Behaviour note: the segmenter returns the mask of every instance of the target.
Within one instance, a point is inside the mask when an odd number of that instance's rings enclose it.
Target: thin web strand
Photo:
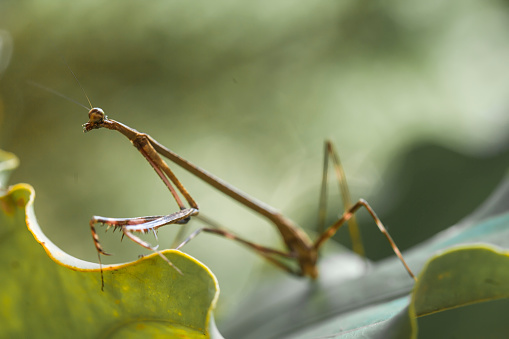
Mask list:
[[[82,107],[86,109],[87,111],[91,109],[89,108],[75,100],[68,97],[59,92],[56,91],[52,89],[37,83],[33,81],[28,80],[27,82],[28,84],[39,88],[47,91],[51,93],[61,97]]]

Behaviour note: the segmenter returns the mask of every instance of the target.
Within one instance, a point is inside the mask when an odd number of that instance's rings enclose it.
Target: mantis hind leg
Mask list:
[[[327,207],[327,190],[329,165],[329,161],[332,160],[332,164],[334,169],[341,194],[342,197],[343,207],[345,211],[352,207],[351,198],[347,182],[345,173],[338,154],[335,149],[331,141],[326,140],[324,146],[324,161],[320,194],[317,230],[321,234],[324,230]],[[355,215],[352,215],[348,221],[348,227],[353,251],[359,255],[365,257],[365,252],[362,240],[361,235]]]
[[[362,206],[366,209],[375,222],[381,232],[383,233],[390,245],[396,255],[400,260],[410,276],[416,281],[416,278],[412,271],[404,259],[399,249],[394,241],[383,224],[369,204],[365,200],[361,199],[357,203],[352,206],[332,225],[323,232],[314,243],[314,248],[318,251],[319,248],[329,239],[343,226],[353,217],[354,213],[358,211]]]

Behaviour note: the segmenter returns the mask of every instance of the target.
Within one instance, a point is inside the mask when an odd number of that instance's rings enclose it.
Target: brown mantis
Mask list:
[[[321,233],[314,241],[290,219],[284,216],[274,208],[250,196],[203,169],[191,163],[158,142],[147,134],[139,132],[117,121],[108,118],[100,108],[94,108],[75,74],[68,65],[70,71],[85,95],[90,106],[89,108],[57,92],[36,83],[31,84],[51,92],[73,102],[89,110],[89,121],[83,125],[84,132],[104,128],[117,131],[126,136],[137,149],[146,159],[169,190],[179,207],[178,211],[167,215],[130,218],[110,218],[95,216],[90,219],[90,228],[100,264],[102,288],[104,290],[104,281],[101,260],[101,255],[109,255],[101,246],[95,227],[98,223],[121,230],[122,236],[126,236],[143,247],[156,253],[178,272],[182,274],[178,267],[174,266],[168,258],[147,242],[134,234],[153,232],[163,226],[173,224],[186,224],[191,218],[200,214],[198,205],[161,156],[165,157],[241,204],[269,220],[277,229],[286,247],[286,250],[278,250],[253,243],[215,225],[208,219],[201,217],[199,218],[211,226],[197,229],[176,247],[177,251],[201,232],[212,233],[238,242],[250,248],[276,266],[294,275],[316,279],[318,275],[317,263],[320,248],[344,225],[355,218],[354,213],[364,206],[380,230],[412,279],[416,280],[415,276],[405,261],[399,249],[370,205],[363,199],[358,200],[355,204],[351,204],[345,177],[338,155],[330,141],[326,141],[320,202],[319,227],[323,227],[325,216],[325,201],[328,167],[328,161],[332,159],[342,195],[345,208],[343,215]],[[350,226],[350,233],[355,252],[363,255],[363,249],[357,229]],[[181,199],[177,191],[183,196],[188,206]],[[293,265],[287,263],[293,261]]]
[[[278,250],[256,244],[237,236],[226,230],[214,227],[203,227],[195,231],[175,249],[179,249],[201,232],[212,233],[237,241],[250,248],[278,267],[292,274],[314,279],[318,277],[317,261],[319,256],[319,251],[323,244],[337,232],[339,228],[351,219],[356,211],[363,207],[367,210],[380,230],[384,234],[396,255],[401,261],[410,276],[416,279],[395,243],[372,208],[365,200],[361,199],[354,204],[345,201],[347,208],[343,215],[335,222],[323,231],[316,240],[312,241],[305,232],[292,221],[273,208],[249,196],[243,192],[186,160],[159,143],[147,134],[139,132],[119,122],[108,118],[100,108],[91,108],[89,112],[89,120],[83,127],[85,133],[94,129],[105,128],[117,131],[127,137],[131,142],[146,159],[170,191],[180,209],[173,213],[163,216],[153,216],[133,218],[109,218],[94,216],[90,221],[90,227],[100,263],[100,255],[108,255],[101,246],[94,226],[99,223],[115,228],[119,228],[124,235],[140,245],[159,254],[169,265],[180,272],[167,258],[154,247],[133,233],[142,233],[153,232],[160,227],[171,224],[184,224],[199,213],[198,205],[161,156],[165,157],[225,194],[269,220],[278,230],[286,247],[286,250]],[[329,157],[334,162],[339,182],[343,180],[344,174],[337,155],[331,142],[326,141],[324,176],[322,187],[322,207]],[[187,205],[180,199],[177,189],[185,200]],[[287,261],[293,261],[296,265],[290,265]],[[101,268],[102,285],[104,285]]]

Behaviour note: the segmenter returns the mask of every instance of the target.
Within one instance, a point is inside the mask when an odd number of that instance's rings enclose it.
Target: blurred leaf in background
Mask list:
[[[121,3],[40,1],[0,2],[0,28],[11,36],[13,49],[10,65],[0,78],[0,146],[20,156],[21,165],[11,182],[32,182],[38,193],[37,215],[47,234],[59,247],[79,258],[95,261],[96,255],[87,224],[92,214],[121,217],[167,213],[172,199],[150,167],[124,139],[106,130],[82,135],[81,124],[87,121],[85,109],[26,83],[32,80],[85,104],[85,98],[61,59],[65,58],[82,83],[93,104],[103,108],[108,115],[150,135],[193,162],[288,214],[311,231],[315,225],[324,138],[330,138],[338,147],[355,198],[366,197],[405,249],[461,218],[482,201],[496,185],[507,165],[507,150],[509,71],[506,66],[509,55],[509,10],[505,2],[441,1],[363,1],[323,2],[259,1],[251,3],[228,1],[205,2],[158,1],[143,3],[128,0]],[[254,280],[253,268],[261,267],[262,260],[229,241],[201,235],[185,249],[208,265],[217,275],[223,292],[218,310],[218,318]],[[278,237],[269,225],[181,170],[177,174],[200,204],[202,212],[257,243],[278,245]],[[115,253],[114,262],[133,260],[143,251],[113,235],[104,239],[104,247]],[[367,256],[388,255],[384,241],[375,240],[383,249],[370,242]],[[162,248],[170,246],[175,229],[162,230],[159,236]],[[380,239],[370,222],[362,222],[365,238]],[[426,229],[429,218],[433,219],[433,231]],[[340,212],[330,209],[332,219]],[[425,199],[420,189],[429,189]],[[339,205],[334,195],[330,203]]]

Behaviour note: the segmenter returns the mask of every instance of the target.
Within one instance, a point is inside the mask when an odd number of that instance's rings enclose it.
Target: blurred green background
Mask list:
[[[121,135],[103,130],[83,134],[80,126],[88,120],[87,112],[80,106],[26,83],[31,80],[87,105],[86,99],[62,60],[70,64],[94,105],[103,108],[110,117],[149,134],[180,155],[287,214],[310,231],[315,228],[324,139],[330,138],[339,149],[354,199],[367,198],[404,250],[459,220],[479,205],[500,181],[509,164],[507,149],[509,118],[509,9],[507,1],[266,1],[119,1],[0,1],[0,147],[21,157],[21,166],[10,182],[28,182],[37,189],[36,210],[40,225],[60,248],[82,259],[97,261],[88,225],[91,215],[118,217],[164,214],[174,211],[177,206],[149,165]],[[219,279],[222,291],[219,318],[266,265],[252,253],[227,240],[203,234],[183,249],[211,267]],[[280,239],[269,224],[176,167],[176,172],[200,205],[202,212],[245,237],[263,244],[278,246]],[[119,242],[119,234],[100,234],[105,249],[116,254],[104,262],[131,261],[146,250],[128,241]],[[391,251],[370,220],[360,217],[370,259],[391,255]],[[176,227],[159,231],[161,249],[170,246]],[[330,206],[339,206],[339,199],[332,179]],[[330,222],[342,211],[330,207]],[[339,238],[347,238],[347,232],[339,232]]]

